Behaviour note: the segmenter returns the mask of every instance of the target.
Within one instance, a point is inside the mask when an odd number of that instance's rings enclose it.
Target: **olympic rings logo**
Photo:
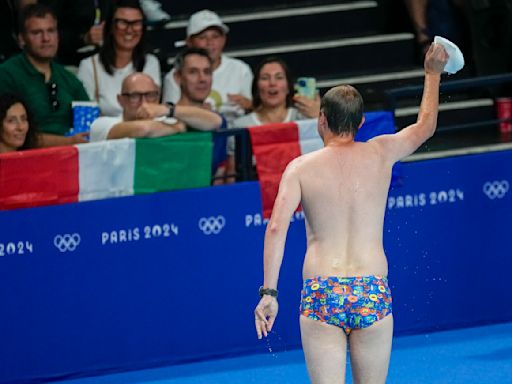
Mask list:
[[[198,223],[199,229],[206,235],[219,234],[225,225],[226,221],[224,217],[220,215],[216,217],[201,218]]]
[[[59,251],[63,253],[68,251],[71,252],[75,251],[80,243],[81,239],[78,233],[70,234],[56,235],[54,239],[54,245]]]
[[[509,190],[509,182],[506,180],[502,180],[500,181],[486,182],[483,187],[483,191],[487,196],[489,199],[493,200],[497,198],[500,199],[504,197],[506,195]]]

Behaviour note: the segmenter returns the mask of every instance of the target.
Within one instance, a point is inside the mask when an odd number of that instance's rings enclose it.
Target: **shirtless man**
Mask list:
[[[300,324],[303,347],[310,378],[313,384],[345,383],[345,374],[347,342],[350,341],[350,354],[354,383],[385,383],[391,351],[393,324],[391,294],[387,282],[388,265],[383,248],[383,223],[392,167],[395,162],[411,154],[434,133],[437,123],[440,77],[449,56],[441,45],[433,43],[426,55],[424,64],[425,74],[424,90],[417,122],[395,134],[378,136],[365,143],[355,142],[353,137],[363,123],[363,103],[360,95],[352,86],[339,86],[328,91],[322,99],[318,130],[324,142],[324,149],[297,158],[290,163],[283,175],[271,218],[265,234],[264,261],[264,281],[260,291],[261,299],[255,310],[255,322],[258,339],[271,331],[278,311],[277,294],[278,276],[282,261],[286,236],[291,216],[300,202],[306,216],[307,249],[303,269],[304,282],[300,310]]]

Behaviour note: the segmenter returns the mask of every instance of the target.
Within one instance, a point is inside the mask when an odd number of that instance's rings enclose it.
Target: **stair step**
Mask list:
[[[213,5],[211,1],[207,0],[194,0],[193,2],[161,1],[162,8],[172,16],[172,19],[185,19],[194,12],[204,9],[209,9],[213,10],[222,16],[227,13],[233,12],[240,13],[241,10],[248,10],[244,13],[258,12],[256,11],[275,8],[291,8],[300,6],[304,7],[313,5],[345,4],[349,5],[361,3],[366,3],[369,1],[353,0],[336,0],[338,1],[313,0],[305,1],[279,0],[277,4],[275,0],[264,1],[260,0],[246,0],[242,3],[238,0],[225,0],[217,2]]]
[[[453,128],[454,126],[469,125],[484,121],[496,119],[493,99],[476,99],[463,101],[449,102],[441,103],[439,107],[438,126],[438,131],[442,131]],[[395,112],[395,120],[397,128],[402,128],[416,122],[419,107],[415,107],[397,108]],[[497,125],[494,123],[488,123],[491,125]]]
[[[381,23],[378,12],[377,3],[373,1],[363,1],[352,3],[332,4],[249,12],[220,16],[230,29],[227,46],[233,50],[237,47],[257,44],[260,46],[265,44],[272,45],[276,40],[283,41],[298,41],[311,38],[312,34],[316,36],[344,36],[377,33]],[[184,43],[186,33],[187,19],[168,22],[163,29],[153,29],[149,34],[152,45],[173,57]]]
[[[493,99],[477,99],[475,100],[471,100],[451,102],[441,103],[438,108],[440,112],[444,111],[463,110],[471,108],[476,108],[492,106],[494,105]],[[413,107],[397,108],[395,112],[395,117],[407,117],[411,115],[415,118],[419,111],[419,106],[415,106]]]
[[[330,79],[316,81],[319,89],[326,89],[341,84],[349,84],[357,87],[370,84],[394,82],[393,83],[395,87],[399,81],[411,79],[422,80],[424,75],[424,69],[414,69],[410,70],[390,72],[377,74],[372,74]]]
[[[412,69],[408,68],[397,71],[392,71],[383,73],[373,74],[356,75],[347,77],[336,76],[317,80],[317,86],[321,95],[331,88],[338,85],[347,84],[354,86],[361,94],[365,102],[366,109],[381,109],[386,103],[387,97],[385,92],[387,89],[422,83],[425,70],[416,68]]]

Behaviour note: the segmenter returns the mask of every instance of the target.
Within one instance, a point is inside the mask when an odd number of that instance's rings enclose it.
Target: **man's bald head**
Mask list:
[[[138,108],[145,102],[148,103],[158,103],[160,100],[160,91],[158,86],[152,77],[144,73],[136,72],[127,76],[122,82],[121,93],[117,98],[119,103],[123,109],[123,117],[125,121],[135,120],[136,118]]]
[[[133,92],[133,89],[142,88],[140,87],[150,90],[155,90],[159,91],[158,85],[155,82],[152,77],[144,73],[140,72],[136,72],[129,75],[123,80],[122,84],[121,93],[128,93]]]

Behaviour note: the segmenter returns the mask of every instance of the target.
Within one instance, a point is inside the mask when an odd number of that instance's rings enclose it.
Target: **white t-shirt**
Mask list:
[[[99,89],[99,105],[102,116],[117,116],[122,114],[122,109],[117,100],[117,96],[121,91],[122,83],[126,76],[136,71],[132,63],[122,68],[115,69],[112,75],[108,74],[105,70],[99,59],[99,54],[83,59],[80,63],[77,75],[82,82],[91,100],[96,100],[96,85],[94,77],[94,72],[92,60],[94,60],[96,65]],[[143,72],[151,76],[159,87],[161,83],[161,76],[160,65],[157,59],[154,55],[146,54],[146,61]]]
[[[109,133],[113,126],[123,121],[122,115],[116,117],[104,116],[98,118],[91,124],[90,133],[90,142],[94,142],[106,140]]]
[[[243,128],[253,126],[262,125],[266,124],[259,120],[257,115],[254,111],[248,114],[238,118],[232,123],[230,127],[235,128]],[[293,107],[287,109],[287,114],[285,118],[282,123],[293,121],[307,119],[303,115],[299,113],[297,109]]]
[[[251,91],[253,76],[251,69],[247,64],[240,60],[231,58],[222,54],[220,66],[213,72],[212,89],[206,102],[211,104],[212,109],[222,114],[228,122],[232,122],[236,118],[243,115],[245,112],[242,108],[229,102],[227,94],[240,94],[247,98],[252,99]],[[163,92],[163,101],[176,103],[181,98],[181,92],[179,87],[174,78],[174,68],[164,77]]]

